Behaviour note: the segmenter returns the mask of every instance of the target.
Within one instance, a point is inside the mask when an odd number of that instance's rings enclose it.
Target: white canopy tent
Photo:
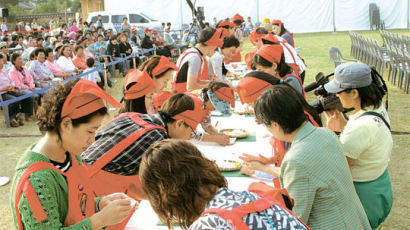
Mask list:
[[[218,20],[233,16],[236,12],[245,17],[251,16],[254,22],[261,21],[264,17],[280,19],[290,31],[297,33],[331,31],[360,30],[367,30],[370,28],[369,15],[369,3],[376,3],[380,9],[380,16],[387,29],[400,28],[409,28],[410,21],[409,18],[410,0],[288,0],[286,1],[280,0],[192,0],[192,2],[196,2],[196,6],[204,6],[206,21],[212,24],[212,20],[215,16]],[[170,22],[174,25],[173,28],[180,28],[182,24],[189,24],[192,20],[191,10],[185,0],[105,0],[104,6],[107,11],[124,11],[125,6],[130,12],[135,11],[143,12],[151,17],[163,22]]]

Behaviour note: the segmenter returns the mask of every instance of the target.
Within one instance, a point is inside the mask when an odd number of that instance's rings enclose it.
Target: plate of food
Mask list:
[[[232,160],[217,160],[216,163],[218,166],[219,170],[223,172],[230,171],[236,171],[241,169],[242,165],[242,163],[238,161]]]
[[[235,138],[239,139],[248,137],[249,136],[249,132],[247,130],[241,129],[223,129],[219,131],[227,135],[231,138]]]

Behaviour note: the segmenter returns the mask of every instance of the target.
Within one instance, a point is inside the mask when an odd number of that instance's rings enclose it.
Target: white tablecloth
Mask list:
[[[268,133],[262,125],[257,125],[254,120],[254,117],[248,117],[237,115],[233,115],[229,117],[212,117],[212,123],[214,124],[218,121],[218,129],[231,128],[239,128],[247,130],[256,135],[256,142],[237,142],[233,145],[229,146],[223,146],[213,143],[207,143],[192,141],[203,154],[206,158],[215,160],[222,159],[233,159],[237,160],[242,153],[246,153],[254,155],[261,154],[267,156],[272,156],[272,148],[269,144],[267,137]],[[133,215],[126,228],[128,230],[146,230],[167,229],[167,227],[158,225],[159,221],[158,217],[152,209],[148,201],[142,201],[139,206],[138,210]],[[228,187],[233,190],[240,191],[246,190],[249,185],[253,182],[261,181],[260,179],[249,177],[227,177]],[[262,180],[272,186],[274,186],[272,182],[268,180]],[[175,229],[180,229],[176,227]]]

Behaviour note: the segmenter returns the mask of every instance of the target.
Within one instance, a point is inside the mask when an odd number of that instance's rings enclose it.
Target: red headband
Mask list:
[[[228,87],[222,87],[220,88],[214,92],[219,98],[225,101],[230,103],[232,108],[236,107],[235,106],[235,101],[234,90],[232,88]]]
[[[117,102],[113,97],[97,86],[94,82],[83,79],[77,82],[65,100],[62,109],[61,114],[61,118],[68,117],[72,119],[77,119],[90,114],[104,107],[105,107],[103,100],[107,101],[109,103],[116,108],[121,107],[121,103]]]
[[[208,46],[215,46],[219,48],[223,46],[223,41],[221,39],[221,34],[223,33],[223,29],[221,28],[217,28],[215,32],[210,39],[203,43],[206,44]]]
[[[129,71],[124,80],[124,99],[130,100],[139,98],[155,90],[156,85],[152,78],[144,71],[145,72],[143,72],[139,70],[136,69]]]
[[[244,19],[241,15],[237,14],[235,14],[231,19],[232,22],[237,21],[237,20],[244,21]]]
[[[268,33],[261,37],[262,40],[264,40],[272,42],[276,44],[280,44],[280,42],[272,33]]]
[[[255,50],[251,51],[245,54],[245,62],[247,66],[247,67],[250,71],[252,68],[252,62],[253,58],[257,51],[258,50]]]
[[[238,84],[236,88],[239,97],[242,104],[247,103],[251,103],[255,101],[265,90],[266,90],[273,86],[269,83],[260,79],[251,77],[246,77],[242,79],[241,79]]]
[[[172,117],[173,119],[178,120],[176,119],[181,119],[191,127],[194,129],[196,129],[198,125],[202,120],[204,115],[205,115],[204,111],[202,108],[202,100],[200,99],[196,96],[192,94],[188,93],[185,94],[189,96],[193,99],[194,103],[194,109],[192,110],[187,110],[183,112]]]
[[[152,73],[153,77],[157,76],[161,74],[167,70],[169,69],[178,70],[177,66],[172,62],[170,62],[169,58],[165,57],[166,56],[161,56],[159,63],[158,63],[152,71]]]
[[[278,64],[280,62],[282,54],[283,54],[283,47],[280,45],[263,45],[256,53],[271,63],[276,63]]]
[[[226,26],[230,26],[230,21],[226,20],[222,20],[218,25],[218,29],[219,28]]]
[[[172,92],[168,91],[159,91],[159,92],[153,95],[153,104],[155,109],[157,109],[161,107],[164,102],[172,96],[175,95]]]
[[[284,23],[282,21],[277,19],[273,19],[271,24],[276,24],[281,25]]]
[[[259,39],[265,36],[267,34],[258,34],[256,31],[256,29],[253,29],[249,35],[248,37],[252,44],[254,44],[258,41],[256,40]]]

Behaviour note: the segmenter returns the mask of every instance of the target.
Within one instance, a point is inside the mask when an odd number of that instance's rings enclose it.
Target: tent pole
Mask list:
[[[183,10],[182,1],[184,0],[180,0],[180,27],[182,31],[183,21]]]
[[[333,12],[332,11],[333,15],[333,32],[336,32],[336,28],[335,17],[335,7],[336,9],[335,4],[335,0],[332,0]]]
[[[407,3],[407,28],[410,28],[410,17],[409,13],[410,9],[410,0],[408,0]]]
[[[256,22],[259,22],[260,20],[259,4],[259,0],[256,0],[257,4],[257,18]]]

